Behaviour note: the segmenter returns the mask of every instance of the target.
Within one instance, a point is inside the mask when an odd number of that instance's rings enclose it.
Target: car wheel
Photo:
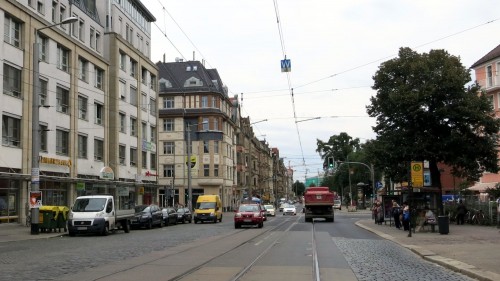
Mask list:
[[[258,224],[258,228],[262,228],[263,226],[263,222],[261,222]]]
[[[235,229],[237,229],[241,228],[241,225],[240,225],[236,223],[235,224]]]
[[[196,224],[199,222],[195,219],[194,222]]]
[[[127,220],[126,219],[125,225],[123,227],[125,233],[129,233],[130,231],[130,227],[131,229],[130,224],[131,223]]]
[[[105,236],[109,235],[109,225],[106,224],[103,229],[101,234],[103,235],[101,236]]]

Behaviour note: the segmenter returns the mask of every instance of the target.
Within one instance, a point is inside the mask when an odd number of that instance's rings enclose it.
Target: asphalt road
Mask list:
[[[183,245],[187,251],[181,252],[185,267],[189,268],[190,261],[205,258],[205,262],[182,280],[195,280],[196,274],[211,273],[214,280],[233,280],[235,274],[241,274],[237,280],[313,280],[314,270],[313,256],[316,251],[319,271],[322,280],[472,280],[467,277],[425,261],[418,256],[392,242],[381,239],[377,236],[354,225],[355,221],[370,215],[350,213],[337,213],[334,223],[318,222],[314,224],[315,246],[312,240],[312,223],[305,223],[300,213],[296,216],[283,216],[278,213],[277,217],[268,219],[263,229],[235,230],[231,217],[225,216],[222,223],[212,224],[183,224],[149,230],[134,230],[127,234],[120,232],[104,237],[100,236],[81,236],[73,237],[65,236],[40,240],[33,240],[0,244],[0,280],[39,280],[64,279],[64,276],[69,276],[68,280],[82,272],[98,272],[101,267],[122,261],[129,261],[135,258],[151,256]],[[212,239],[221,245],[229,243],[229,238],[238,246],[215,257],[197,245],[197,251],[189,251],[189,246],[205,239]],[[167,259],[167,263],[176,259],[176,255]],[[218,235],[227,238],[217,240]],[[123,271],[123,275],[134,276]],[[130,270],[140,270],[139,266]],[[333,278],[342,276],[342,279]],[[217,249],[217,245],[211,245]]]

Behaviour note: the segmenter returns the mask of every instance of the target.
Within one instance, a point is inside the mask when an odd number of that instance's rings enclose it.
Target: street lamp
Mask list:
[[[190,124],[188,123],[186,127],[187,137],[187,153],[188,179],[188,199],[187,201],[189,210],[192,210],[192,189],[191,182],[192,178],[191,171],[192,167],[191,154],[191,126],[195,125],[204,124],[208,124],[208,121],[205,121],[201,123]]]
[[[31,181],[31,190],[35,192],[39,192],[39,176],[40,172],[39,165],[40,140],[39,121],[39,111],[40,101],[38,92],[40,88],[39,75],[39,51],[40,49],[38,41],[38,31],[63,24],[73,23],[79,20],[75,17],[68,17],[59,23],[46,26],[38,29],[34,28],[33,58],[33,80],[32,123],[32,158]],[[39,234],[39,208],[31,208],[31,234]]]

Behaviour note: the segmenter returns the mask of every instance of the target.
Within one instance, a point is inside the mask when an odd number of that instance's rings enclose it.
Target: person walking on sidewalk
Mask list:
[[[404,202],[403,205],[403,210],[402,214],[403,224],[404,231],[408,231],[410,228],[410,212],[409,207],[407,202]]]
[[[457,225],[463,225],[464,223],[465,217],[466,212],[467,214],[467,209],[465,205],[463,204],[462,200],[459,200],[459,203],[457,207]]]
[[[401,209],[398,203],[394,200],[392,202],[392,215],[394,219],[395,227],[398,229],[402,228],[401,227],[400,217]]]

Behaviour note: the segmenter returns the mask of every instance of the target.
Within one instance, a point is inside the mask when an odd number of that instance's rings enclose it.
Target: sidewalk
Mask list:
[[[380,225],[376,224],[370,219],[357,221],[356,225],[366,229],[384,238],[392,241],[414,252],[427,260],[441,265],[450,269],[479,280],[487,280],[496,281],[500,280],[500,269],[499,265],[500,255],[500,231],[495,227],[449,224],[449,234],[440,234],[436,226],[436,233],[428,232],[422,232],[412,233],[412,237],[408,237],[408,231],[398,230],[394,226],[389,226],[389,222],[385,225]]]

